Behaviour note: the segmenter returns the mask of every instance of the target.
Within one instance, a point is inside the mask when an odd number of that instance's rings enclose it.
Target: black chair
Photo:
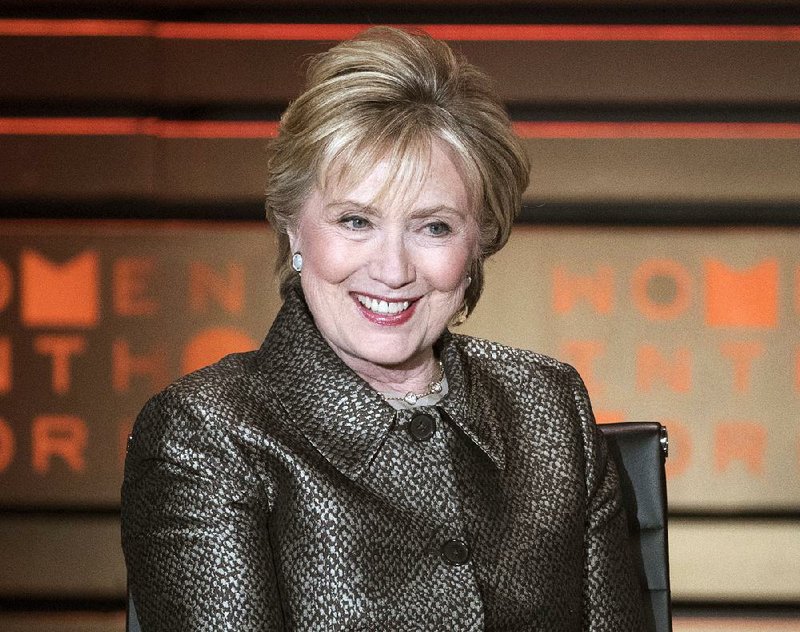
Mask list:
[[[645,596],[652,632],[672,632],[668,561],[666,482],[664,465],[668,452],[667,430],[660,424],[653,422],[622,422],[600,425],[610,451],[618,466],[623,497],[628,517],[633,551],[640,573],[640,579]],[[134,604],[129,595],[126,632],[140,632]]]
[[[599,425],[619,469],[622,494],[627,513],[634,557],[640,572],[640,579],[649,613],[652,632],[672,632],[668,557],[666,481],[664,465],[668,452],[668,442],[666,428],[656,422],[622,422]]]

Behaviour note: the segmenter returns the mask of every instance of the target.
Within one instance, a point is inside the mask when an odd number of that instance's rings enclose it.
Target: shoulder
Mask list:
[[[541,379],[560,382],[570,385],[580,381],[580,377],[573,367],[552,357],[529,350],[512,347],[488,340],[460,334],[450,334],[452,342],[459,351],[461,356],[471,369],[484,373],[488,377],[493,375],[503,378],[517,378],[512,381],[522,380]]]
[[[513,419],[513,430],[507,420],[498,420],[505,430],[507,439],[513,434],[532,438],[537,445],[551,445],[572,446],[585,465],[587,480],[593,478],[596,469],[598,433],[588,392],[577,370],[568,364],[546,355],[468,336],[453,335],[452,343],[458,348],[469,375],[474,394],[479,391],[478,397],[488,401],[484,411],[497,410],[503,411]]]
[[[153,396],[143,407],[137,418],[133,433],[164,438],[177,434],[209,433],[216,430],[226,432],[231,425],[251,419],[257,414],[255,409],[269,397],[269,392],[260,381],[256,351],[228,355],[217,362],[181,377]]]
[[[237,403],[253,397],[255,388],[258,383],[259,369],[257,359],[257,350],[227,355],[217,362],[180,377],[154,396],[148,404],[169,408],[178,408],[187,412],[195,411],[204,415],[224,414],[226,410]]]
[[[520,415],[564,423],[574,429],[581,428],[585,430],[594,425],[594,418],[589,397],[582,379],[574,367],[568,364],[543,354],[469,336],[452,334],[451,344],[457,349],[473,394],[480,391],[480,397],[491,399],[495,407],[518,411]]]
[[[247,391],[249,383],[258,371],[255,351],[227,355],[217,362],[182,376],[163,390],[157,396],[165,399],[198,400],[206,399],[210,397],[236,397],[243,391]]]
[[[221,505],[255,506],[262,501],[262,481],[259,470],[253,465],[253,452],[232,427],[240,418],[235,406],[246,399],[249,355],[245,353],[227,357],[214,364],[182,377],[151,398],[139,413],[128,441],[122,490],[122,506],[123,524],[130,534],[147,529],[149,521],[173,511],[209,511]]]
[[[129,482],[142,475],[157,461],[179,465],[189,471],[201,470],[213,478],[222,472],[237,473],[242,481],[253,478],[245,466],[247,451],[237,432],[232,432],[233,426],[250,422],[257,414],[253,409],[259,399],[253,396],[253,384],[257,383],[258,372],[254,366],[254,352],[229,355],[216,363],[181,377],[149,400],[138,415],[128,442],[125,479]]]

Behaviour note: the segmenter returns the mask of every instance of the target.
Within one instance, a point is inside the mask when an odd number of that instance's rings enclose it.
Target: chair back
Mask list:
[[[645,602],[648,607],[652,632],[672,632],[668,553],[667,503],[665,463],[668,453],[667,429],[657,422],[622,422],[599,425],[618,467],[623,499],[627,514],[634,558],[639,568],[641,585],[646,594]]]

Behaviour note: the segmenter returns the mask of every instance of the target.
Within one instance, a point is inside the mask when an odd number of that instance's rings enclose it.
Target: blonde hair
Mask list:
[[[503,247],[507,241],[530,175],[527,155],[511,129],[510,121],[487,76],[455,53],[446,44],[427,35],[386,27],[373,27],[311,59],[304,92],[284,111],[278,136],[272,143],[267,175],[266,214],[278,237],[278,271],[282,297],[299,279],[290,266],[291,254],[287,230],[295,227],[300,210],[315,186],[324,189],[326,181],[334,176],[339,184],[354,184],[368,175],[380,159],[388,159],[393,180],[385,185],[385,190],[404,191],[422,180],[433,142],[442,141],[461,174],[479,225],[478,251],[469,271],[472,281],[466,290],[463,317],[472,311],[483,289],[483,261]]]

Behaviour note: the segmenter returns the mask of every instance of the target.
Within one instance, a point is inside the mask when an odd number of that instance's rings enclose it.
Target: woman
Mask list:
[[[483,260],[505,244],[528,179],[528,161],[485,77],[438,41],[388,28],[374,28],[316,58],[310,66],[307,89],[285,112],[269,165],[266,212],[279,238],[282,308],[260,350],[232,356],[178,381],[146,404],[130,440],[123,491],[123,539],[131,590],[144,630],[584,630],[637,631],[644,629],[638,592],[627,555],[617,478],[595,426],[585,389],[574,369],[540,355],[449,333],[447,324],[465,317],[476,304],[483,285]]]

